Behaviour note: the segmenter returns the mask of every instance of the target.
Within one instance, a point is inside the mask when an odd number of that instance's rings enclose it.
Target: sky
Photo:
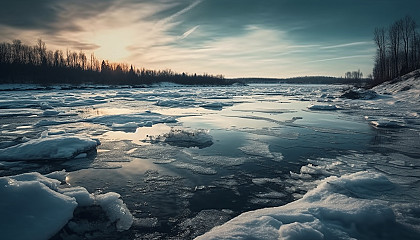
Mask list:
[[[132,64],[138,68],[157,69],[171,69],[175,72],[221,74],[228,78],[245,77],[264,77],[279,78],[320,75],[341,77],[348,71],[361,70],[365,76],[372,72],[375,49],[373,34],[374,27],[386,27],[400,18],[410,14],[420,26],[420,0],[36,0],[3,0],[0,9],[0,42],[10,42],[14,39],[20,39],[24,44],[35,45],[37,39],[42,39],[50,50],[56,49],[82,51],[88,54],[93,52],[97,58],[111,61]]]

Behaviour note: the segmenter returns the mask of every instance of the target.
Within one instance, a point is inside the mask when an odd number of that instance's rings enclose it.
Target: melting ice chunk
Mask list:
[[[25,160],[29,161],[34,160],[42,160],[65,159],[71,159],[82,153],[84,153],[96,148],[96,146],[100,144],[99,141],[85,137],[70,135],[56,135],[50,136],[49,135],[37,139],[33,139],[23,143],[6,148],[0,150],[0,160],[11,161]]]
[[[154,137],[155,136],[150,136],[151,142],[164,142],[168,144],[173,146],[184,147],[192,147],[205,148],[210,146],[214,143],[211,135],[210,135],[208,130],[199,129],[197,130],[190,130],[171,128],[170,132],[165,134]]]
[[[370,122],[374,127],[385,128],[399,128],[404,127],[404,124],[398,121],[385,119],[382,119],[378,120],[372,121]]]
[[[95,195],[90,193],[83,187],[69,187],[66,185],[61,185],[61,181],[56,179],[64,179],[67,174],[65,171],[59,171],[44,176],[36,172],[6,177],[0,177],[0,231],[2,239],[7,239],[24,240],[29,239],[38,240],[49,239],[62,229],[73,217],[73,213],[76,207],[83,207],[99,205],[108,217],[109,225],[115,222],[116,230],[121,231],[126,230],[131,227],[133,221],[133,217],[125,205],[119,197],[119,194],[111,192],[104,194]],[[90,208],[81,208],[88,211]]]
[[[336,105],[332,105],[331,104],[327,105],[312,105],[308,106],[308,109],[313,110],[324,110],[326,111],[337,110],[341,108]]]

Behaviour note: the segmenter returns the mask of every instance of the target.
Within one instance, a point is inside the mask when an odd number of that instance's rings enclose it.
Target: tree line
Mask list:
[[[381,27],[375,28],[374,33],[374,41],[377,48],[373,72],[375,84],[379,84],[385,81],[390,80],[403,75],[419,68],[420,68],[420,34],[416,31],[417,25],[414,19],[409,16],[408,16],[396,21],[387,28]]]
[[[345,73],[344,78],[347,79],[361,80],[363,78],[363,74],[360,70],[360,69],[356,71],[349,71]],[[370,77],[369,75],[368,78]]]
[[[88,56],[82,51],[78,52],[69,50],[64,51],[60,50],[48,50],[45,43],[39,38],[34,46],[25,45],[19,40],[14,40],[10,43],[4,42],[0,44],[0,83],[17,83],[58,84],[62,83],[69,84],[78,84],[85,83],[100,84],[123,85],[137,85],[150,84],[160,82],[171,82],[180,84],[201,85],[224,85],[231,84],[234,82],[226,79],[223,75],[195,74],[177,73],[169,69],[163,70],[151,70],[143,68],[138,69],[132,65],[121,63],[112,63],[106,60],[99,61],[93,53]]]

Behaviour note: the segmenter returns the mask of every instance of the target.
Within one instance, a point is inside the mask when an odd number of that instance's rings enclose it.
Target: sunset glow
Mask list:
[[[20,9],[22,16],[12,17],[5,13],[0,18],[0,32],[6,33],[0,36],[0,40],[5,41],[20,39],[25,43],[32,45],[39,38],[46,42],[48,47],[55,49],[83,51],[87,54],[93,53],[100,59],[106,59],[112,62],[122,62],[141,67],[157,69],[171,69],[177,72],[189,72],[222,74],[228,77],[286,77],[312,75],[342,76],[346,71],[359,69],[367,75],[372,72],[375,47],[372,38],[372,31],[377,26],[386,26],[396,19],[410,13],[414,18],[418,16],[412,6],[417,1],[410,1],[402,6],[398,1],[390,1],[382,4],[360,1],[348,3],[324,2],[315,5],[310,1],[291,2],[287,1],[233,1],[207,0],[201,1],[181,0],[159,1],[119,1],[59,2],[48,0],[33,9]],[[11,4],[8,13],[19,7]],[[395,8],[405,8],[404,11],[394,11]]]
[[[131,55],[128,49],[131,43],[130,40],[132,37],[128,29],[120,29],[106,30],[107,29],[99,31],[95,34],[91,41],[100,47],[94,51],[95,55],[100,57],[105,58],[113,62],[126,62],[128,57]]]

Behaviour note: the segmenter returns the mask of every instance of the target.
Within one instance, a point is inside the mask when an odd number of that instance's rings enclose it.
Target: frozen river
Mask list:
[[[378,193],[375,188],[368,198],[386,202],[395,214],[396,221],[404,227],[418,231],[420,221],[420,176],[419,111],[410,107],[400,108],[397,101],[386,104],[386,97],[372,100],[351,100],[339,98],[345,86],[307,85],[252,85],[225,87],[187,87],[171,86],[125,89],[90,89],[2,91],[0,95],[0,177],[30,172],[48,173],[65,169],[69,173],[66,179],[67,185],[85,187],[91,193],[117,192],[135,219],[130,230],[119,232],[99,228],[85,231],[69,226],[54,239],[65,239],[73,236],[103,239],[107,238],[130,239],[193,239],[247,211],[284,205],[302,198],[307,191],[315,188],[323,178],[367,171],[384,175],[395,187],[383,189]],[[73,145],[59,153],[48,153],[49,145],[31,145],[33,139],[52,139],[51,143],[72,137],[101,142],[95,149],[70,151]],[[100,221],[82,214],[72,221],[79,225]],[[6,150],[24,144],[29,147],[16,151]]]

